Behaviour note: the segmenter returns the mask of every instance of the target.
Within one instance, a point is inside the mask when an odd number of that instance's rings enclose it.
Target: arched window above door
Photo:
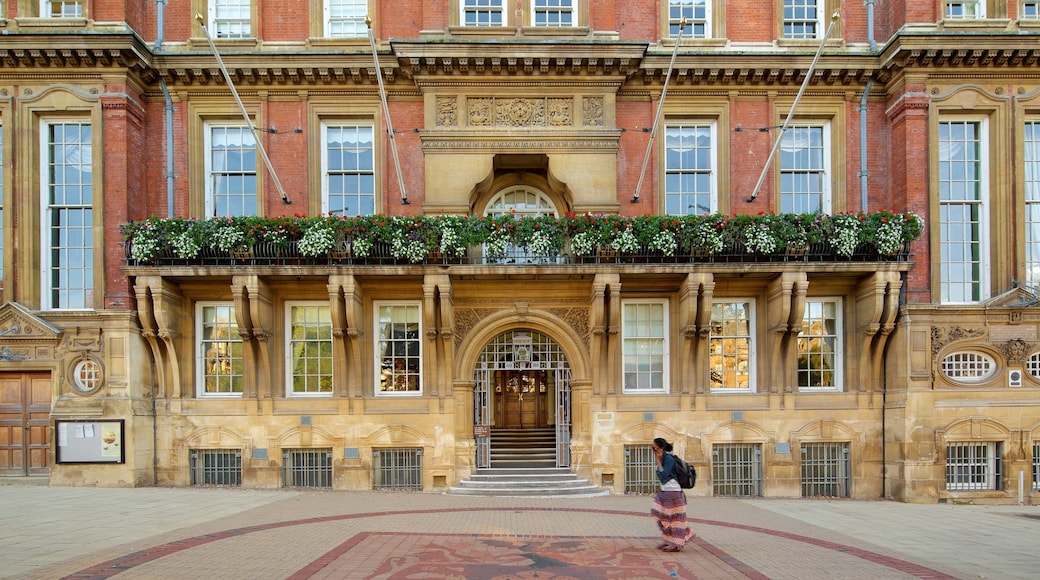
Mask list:
[[[485,215],[493,216],[513,213],[519,217],[526,217],[549,216],[558,217],[558,212],[554,203],[546,194],[532,187],[524,185],[520,185],[504,189],[493,196],[485,208]]]

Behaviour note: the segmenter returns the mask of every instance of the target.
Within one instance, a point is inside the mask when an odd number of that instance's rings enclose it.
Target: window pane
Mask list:
[[[712,315],[709,347],[711,388],[716,389],[725,389],[744,390],[752,388],[753,337],[751,333],[751,302],[717,302],[712,305]]]
[[[292,305],[290,309],[289,365],[290,373],[290,394],[331,394],[333,374],[331,310],[329,306],[317,305]]]
[[[939,123],[939,181],[940,293],[942,302],[973,302],[983,299],[983,257],[985,201],[982,162],[982,147],[980,123],[975,121],[953,121]]]
[[[664,390],[667,362],[666,305],[662,302],[626,302],[623,307],[623,355],[624,389],[629,391]]]
[[[241,394],[244,368],[242,340],[238,332],[235,310],[232,305],[202,306],[201,315],[201,327],[199,331],[199,351],[201,356],[202,394]]]
[[[324,213],[331,213],[341,215],[372,215],[375,206],[374,177],[374,146],[373,127],[357,125],[327,126],[325,130],[325,161],[326,159]]]
[[[717,204],[713,187],[713,164],[714,152],[713,133],[711,125],[672,125],[665,128],[665,159],[666,171],[665,212],[670,215],[702,215],[714,212]]]
[[[209,166],[209,186],[206,193],[211,197],[212,216],[244,216],[257,214],[257,155],[255,138],[249,128],[244,126],[211,126],[209,132],[210,137]]]
[[[212,25],[216,38],[251,38],[251,0],[209,0],[214,3],[213,8],[214,17]]]
[[[684,17],[687,21],[682,33],[683,38],[706,38],[710,36],[709,12],[710,4],[709,0],[669,0],[669,36],[675,38],[679,36],[679,25]]]
[[[504,25],[504,15],[503,0],[464,0],[463,5],[463,9],[462,26],[489,27],[499,27]]]
[[[834,299],[824,301],[807,301],[803,317],[802,328],[797,340],[798,354],[798,384],[800,388],[832,388],[841,386],[839,382],[842,349],[839,325],[839,302]]]
[[[818,37],[819,19],[817,0],[784,0],[783,11],[783,39],[814,39]]]
[[[533,26],[538,27],[571,27],[575,25],[573,19],[573,0],[534,0]]]
[[[326,32],[327,37],[351,38],[366,37],[368,29],[365,22],[368,6],[367,0],[326,0],[326,13],[328,17]]]
[[[396,304],[378,306],[377,351],[379,355],[379,392],[384,394],[395,393],[421,393],[420,376],[420,310],[418,304]]]
[[[48,142],[46,167],[48,194],[48,214],[47,246],[49,250],[49,301],[52,308],[84,309],[93,307],[93,221],[92,202],[93,184],[92,161],[92,128],[90,124],[70,123],[53,123],[47,125]]]

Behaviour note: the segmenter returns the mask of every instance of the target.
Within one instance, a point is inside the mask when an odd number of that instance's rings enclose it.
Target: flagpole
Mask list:
[[[371,18],[366,16],[365,22],[368,28],[368,35],[371,47],[379,90],[382,105],[394,163],[401,193],[401,202],[403,206],[409,204],[397,148],[386,95],[379,63],[374,34],[371,26],[372,22]]]
[[[832,15],[830,23],[807,72],[800,88],[776,139],[751,196],[746,200],[748,204],[754,201],[759,193],[769,168],[795,112],[799,102],[805,91],[824,48],[834,26],[840,18],[840,12],[836,10]]]
[[[201,14],[197,14],[196,18],[206,36],[208,42],[226,82],[254,138],[255,143],[259,152],[284,204],[291,204],[292,202],[286,194],[279,180],[260,138],[257,134],[257,129],[253,123],[238,93],[227,69],[206,26],[204,18]]]
[[[637,203],[639,200],[639,195],[644,178],[655,136],[657,131],[662,110],[681,39],[683,30],[687,24],[687,20],[684,16],[679,23],[679,29],[667,71],[661,95],[656,111],[655,116],[640,173],[631,203]]]

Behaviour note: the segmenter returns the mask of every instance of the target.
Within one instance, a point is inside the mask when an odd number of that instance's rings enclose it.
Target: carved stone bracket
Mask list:
[[[953,342],[966,339],[982,337],[985,334],[983,329],[975,328],[964,328],[959,326],[945,327],[933,326],[931,329],[931,337],[932,353],[935,357],[944,347]]]

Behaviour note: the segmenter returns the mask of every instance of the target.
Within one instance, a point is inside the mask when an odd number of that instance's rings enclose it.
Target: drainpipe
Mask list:
[[[869,47],[871,52],[877,52],[877,45],[874,36],[874,11],[876,0],[864,0],[864,3],[867,9],[867,31]]]
[[[174,164],[174,149],[173,116],[174,109],[169,91],[164,79],[161,75],[159,81],[164,98],[166,144],[166,163],[164,176],[167,184],[167,207],[168,217],[174,217],[174,182],[176,175],[173,170]],[[168,0],[155,0],[157,7],[157,33],[154,48],[155,52],[160,51],[164,37],[164,9]]]
[[[873,79],[868,79],[861,98],[860,105],[857,110],[860,112],[860,170],[857,176],[860,178],[861,200],[861,211],[868,212],[868,179],[869,175],[867,159],[867,133],[868,121],[866,113],[868,111],[867,102],[868,96],[873,83]]]

